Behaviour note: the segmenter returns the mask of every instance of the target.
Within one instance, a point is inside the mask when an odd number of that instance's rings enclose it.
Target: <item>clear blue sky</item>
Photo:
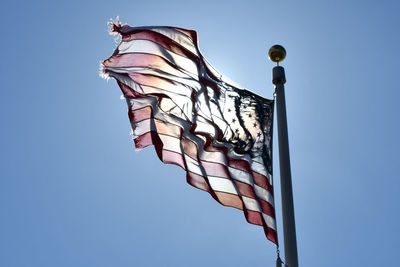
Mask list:
[[[272,63],[267,60],[267,51],[272,44],[283,44],[289,54],[283,64],[287,73],[286,95],[300,266],[314,267],[361,266],[395,266],[398,259],[400,234],[398,226],[400,218],[399,143],[399,51],[400,5],[395,1],[235,1],[6,1],[2,1],[1,73],[2,77],[0,114],[1,118],[0,203],[0,267],[147,266],[275,266],[275,246],[264,237],[262,228],[246,223],[241,211],[221,206],[207,194],[186,184],[184,171],[175,166],[162,165],[151,147],[136,153],[131,137],[125,102],[120,99],[121,92],[113,80],[107,82],[98,76],[99,63],[111,55],[116,45],[107,32],[106,21],[119,15],[122,21],[134,26],[147,25],[169,25],[198,30],[200,48],[205,56],[221,73],[258,94],[271,98],[273,93],[271,78]],[[282,232],[277,142],[275,137],[275,174],[279,236],[282,242]]]

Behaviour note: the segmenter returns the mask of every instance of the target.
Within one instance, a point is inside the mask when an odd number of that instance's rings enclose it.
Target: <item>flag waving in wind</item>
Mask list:
[[[272,182],[272,143],[273,101],[261,97],[240,87],[217,72],[200,53],[197,43],[197,35],[195,31],[172,27],[131,27],[127,25],[121,26],[118,21],[112,25],[112,32],[121,35],[121,41],[112,56],[102,63],[101,68],[103,76],[115,78],[122,91],[128,104],[128,112],[133,131],[135,145],[137,150],[153,144],[161,161],[181,166],[186,171],[187,182],[197,188],[209,192],[214,199],[223,205],[237,208],[242,210],[248,222],[262,226],[268,239],[277,244],[277,239]]]

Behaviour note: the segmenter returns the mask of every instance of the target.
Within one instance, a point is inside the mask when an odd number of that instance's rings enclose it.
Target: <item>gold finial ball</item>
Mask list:
[[[268,54],[271,61],[279,63],[279,62],[283,61],[286,56],[286,51],[283,46],[279,45],[273,45],[269,50]]]

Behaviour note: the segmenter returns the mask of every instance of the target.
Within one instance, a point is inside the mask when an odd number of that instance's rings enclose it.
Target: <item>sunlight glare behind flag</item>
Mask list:
[[[237,85],[217,72],[200,53],[197,42],[197,35],[195,31],[172,27],[131,27],[127,25],[121,26],[118,21],[112,25],[111,31],[122,38],[113,55],[102,63],[101,68],[103,77],[113,77],[120,87],[128,104],[128,113],[132,127],[136,149],[153,145],[161,161],[179,166],[186,170],[188,183],[211,194],[214,199],[223,205],[237,208],[243,211],[248,222],[262,226],[268,239],[277,244],[276,226],[272,182],[272,130],[274,101],[263,98]]]

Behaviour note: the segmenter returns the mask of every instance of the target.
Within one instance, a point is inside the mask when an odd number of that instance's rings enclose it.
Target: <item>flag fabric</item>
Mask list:
[[[212,67],[199,51],[196,31],[174,27],[131,27],[127,25],[121,26],[118,21],[112,25],[111,32],[120,35],[121,41],[113,55],[101,64],[102,76],[115,78],[128,104],[128,113],[132,127],[136,150],[153,145],[160,160],[165,163],[175,164],[186,170],[187,181],[190,185],[208,192],[219,203],[242,210],[248,222],[262,226],[268,239],[277,244],[277,239],[272,180],[272,133],[274,100],[266,99],[246,90],[223,76]]]

